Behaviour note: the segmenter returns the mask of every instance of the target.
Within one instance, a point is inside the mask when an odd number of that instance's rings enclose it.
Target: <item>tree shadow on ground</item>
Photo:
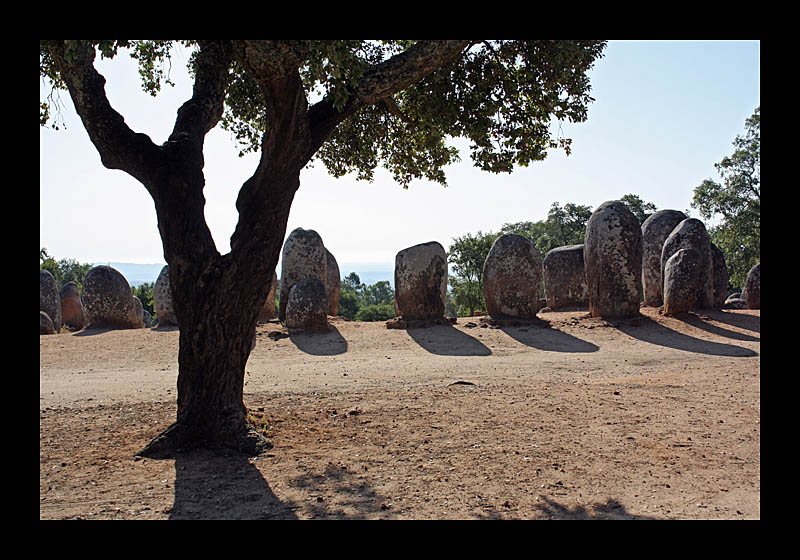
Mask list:
[[[348,346],[347,342],[335,326],[329,324],[329,330],[325,332],[289,333],[290,341],[295,344],[299,350],[312,355],[328,356],[341,354],[347,352]]]
[[[591,509],[585,507],[580,505],[570,508],[559,503],[545,496],[540,496],[541,502],[535,507],[550,519],[577,520],[654,520],[658,518],[654,517],[633,514],[627,511],[625,507],[617,500],[609,499],[603,504],[592,504]]]
[[[598,346],[557,329],[550,328],[548,323],[540,326],[518,327],[501,327],[502,331],[524,345],[544,351],[565,352],[595,352],[599,350]]]
[[[633,323],[627,323],[623,322],[615,325],[620,331],[634,338],[653,344],[690,352],[711,355],[733,357],[753,357],[758,355],[755,351],[734,345],[704,340],[671,329],[646,316],[642,316]]]
[[[674,317],[690,325],[715,335],[742,341],[756,342],[760,342],[760,337],[756,337],[711,324],[705,321],[704,318],[694,313],[685,313]],[[760,318],[756,318],[759,319],[758,327],[760,330]],[[717,319],[716,314],[710,318]]]
[[[288,482],[289,486],[302,489],[311,499],[308,505],[304,505],[304,514],[313,519],[352,519],[356,520],[374,518],[374,514],[380,513],[382,518],[389,519],[395,517],[389,505],[387,505],[388,499],[377,494],[373,486],[345,465],[337,465],[329,462],[322,473],[316,474],[311,472],[295,477]]]
[[[424,349],[433,354],[451,356],[488,356],[492,354],[491,350],[479,341],[448,324],[449,325],[436,325],[425,327],[407,328],[408,335]]]
[[[257,468],[251,464],[245,455],[234,452],[218,452],[206,450],[175,453],[175,499],[169,518],[177,520],[227,520],[264,519],[296,520],[295,506],[282,502],[276,496]]]

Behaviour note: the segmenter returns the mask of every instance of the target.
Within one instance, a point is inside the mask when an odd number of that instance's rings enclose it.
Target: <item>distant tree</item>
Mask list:
[[[751,267],[760,261],[760,106],[745,122],[745,133],[736,137],[733,143],[735,149],[732,155],[725,157],[715,166],[722,180],[721,184],[708,178],[695,188],[691,205],[698,210],[704,219],[721,216],[723,221],[717,226],[709,229],[712,240],[724,253],[729,274],[729,281],[732,286],[741,289]]]
[[[153,297],[154,283],[143,283],[132,288],[132,294],[137,297],[142,303],[144,310],[148,311],[153,318],[155,314],[153,302]]]
[[[570,139],[552,135],[552,121],[585,121],[591,101],[588,73],[605,48],[605,41],[499,40],[188,40],[180,42],[191,49],[192,96],[177,111],[174,127],[166,142],[157,146],[147,134],[132,130],[106,96],[105,79],[94,67],[96,56],[112,58],[125,49],[139,61],[144,89],[154,95],[160,90],[173,40],[40,40],[40,76],[68,92],[104,167],[122,170],[141,182],[153,199],[173,294],[173,305],[180,329],[176,421],[141,452],[145,455],[162,456],[186,447],[226,447],[257,453],[269,445],[248,423],[243,396],[244,376],[258,313],[279,257],[294,196],[300,186],[300,173],[314,159],[338,177],[352,172],[369,181],[380,164],[403,186],[418,178],[446,184],[444,169],[458,159],[458,149],[447,144],[449,138],[463,138],[469,143],[471,159],[478,168],[499,174],[544,158],[552,147],[570,152]],[[242,151],[259,153],[259,165],[241,187],[235,204],[240,215],[227,254],[219,254],[205,218],[204,146],[206,134],[220,123],[241,141]],[[49,100],[40,102],[40,125],[50,121]]]
[[[653,203],[643,201],[638,195],[632,194],[627,194],[619,199],[637,218],[641,224],[653,213],[658,209]]]
[[[371,304],[361,307],[355,317],[355,321],[385,321],[395,317],[395,312],[393,304]]]
[[[484,233],[478,230],[477,234],[468,234],[454,238],[448,250],[448,258],[453,274],[448,281],[452,290],[454,303],[459,310],[459,314],[471,316],[476,309],[482,309],[484,305],[482,278],[483,265],[492,246],[499,234],[495,233]]]
[[[379,281],[374,284],[365,286],[362,291],[362,305],[366,306],[375,305],[393,305],[394,297],[394,292],[389,282],[387,281]]]
[[[82,291],[84,278],[93,265],[86,263],[80,263],[74,259],[66,258],[57,261],[47,253],[46,248],[40,248],[40,269],[48,270],[54,277],[59,288],[70,282],[75,282]]]
[[[592,213],[592,207],[570,203],[566,203],[563,207],[557,202],[553,202],[549,210],[547,219],[539,222],[521,222],[504,224],[501,229],[501,233],[516,233],[528,237],[542,256],[552,249],[563,246],[583,243],[585,234],[586,224]]]

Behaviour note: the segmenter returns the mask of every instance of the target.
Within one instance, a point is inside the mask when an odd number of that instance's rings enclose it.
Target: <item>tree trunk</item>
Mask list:
[[[196,240],[204,238],[205,225],[178,237],[171,229],[173,223],[185,229],[187,212],[173,214],[167,201],[157,201],[157,211],[169,269],[174,308],[180,329],[179,345],[178,406],[176,422],[144,448],[138,455],[153,457],[169,456],[174,451],[196,447],[233,449],[252,455],[272,447],[268,441],[248,425],[243,396],[245,368],[254,340],[257,317],[269,290],[284,236],[291,202],[299,184],[299,169],[292,179],[273,178],[270,190],[282,195],[268,198],[271,204],[249,209],[262,217],[247,236],[240,227],[232,240],[232,252],[223,256],[215,252],[204,256]],[[161,205],[167,213],[162,217]]]

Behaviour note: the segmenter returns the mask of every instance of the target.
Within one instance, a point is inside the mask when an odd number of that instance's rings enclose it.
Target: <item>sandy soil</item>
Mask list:
[[[173,421],[175,413],[178,335],[177,329],[104,330],[40,336],[40,519],[760,519],[760,310],[703,311],[680,318],[662,317],[655,309],[643,308],[643,318],[611,324],[581,311],[540,314],[544,326],[492,328],[462,317],[456,325],[393,331],[380,324],[333,320],[329,334],[270,337],[281,325],[259,325],[256,347],[247,365],[245,401],[251,411],[266,420],[273,450],[256,458],[196,451],[167,460],[138,459],[134,454]]]

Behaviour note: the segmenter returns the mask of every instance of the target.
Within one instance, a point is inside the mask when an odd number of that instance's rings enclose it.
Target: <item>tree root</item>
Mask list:
[[[207,432],[176,422],[166,429],[135,455],[142,457],[154,459],[161,459],[174,458],[176,453],[201,448],[217,450],[232,450],[251,457],[267,451],[273,447],[272,443],[247,423],[243,424],[235,433],[229,433],[224,436],[209,437]]]

